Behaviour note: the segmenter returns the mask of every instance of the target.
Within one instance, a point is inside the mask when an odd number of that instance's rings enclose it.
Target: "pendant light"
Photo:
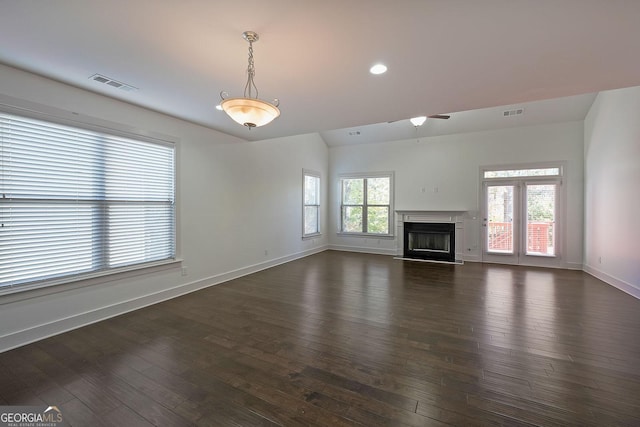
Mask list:
[[[253,43],[259,40],[258,34],[252,31],[245,31],[242,36],[249,44],[249,48],[247,74],[248,76],[244,91],[244,97],[240,98],[228,98],[228,93],[224,92],[219,93],[222,99],[220,106],[234,121],[249,128],[259,127],[270,123],[280,115],[280,111],[278,107],[280,100],[276,99],[271,103],[258,99],[258,90],[254,82],[255,70],[253,55]]]

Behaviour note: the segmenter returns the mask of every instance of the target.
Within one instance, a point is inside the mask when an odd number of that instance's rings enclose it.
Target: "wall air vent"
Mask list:
[[[515,109],[503,111],[503,117],[509,117],[521,115],[523,114],[524,110],[523,108],[518,108],[516,109]]]
[[[128,92],[137,91],[138,88],[115,80],[99,74],[95,74],[89,77],[93,81],[111,86],[115,88],[123,90]]]

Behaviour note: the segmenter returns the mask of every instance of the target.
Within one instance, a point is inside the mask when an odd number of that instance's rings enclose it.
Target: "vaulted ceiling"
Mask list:
[[[104,2],[89,0],[26,1],[3,0],[0,4],[0,62],[102,94],[198,123],[250,141],[319,131],[334,144],[345,143],[336,130],[375,124],[388,132],[391,139],[415,131],[407,121],[386,123],[415,116],[483,109],[640,85],[640,0],[482,0],[333,0],[311,1],[289,0],[245,0],[241,2],[214,0],[111,0]],[[215,108],[222,90],[241,97],[246,79],[247,44],[240,35],[246,30],[258,31],[260,39],[254,46],[257,85],[262,99],[280,98],[281,117],[270,125],[248,131]],[[137,88],[128,92],[90,79],[96,73]],[[583,111],[593,98],[585,95],[568,102]],[[378,61],[388,65],[387,73],[375,76],[367,71]],[[554,110],[554,104],[541,104],[540,111]]]

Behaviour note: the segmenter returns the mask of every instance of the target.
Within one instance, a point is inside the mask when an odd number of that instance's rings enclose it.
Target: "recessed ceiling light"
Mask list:
[[[387,71],[387,67],[383,64],[376,64],[370,68],[370,72],[373,74],[377,75],[385,73]]]

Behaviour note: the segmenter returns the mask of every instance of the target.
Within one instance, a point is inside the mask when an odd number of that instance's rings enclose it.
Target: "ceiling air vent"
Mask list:
[[[350,136],[358,136],[362,133],[359,131],[349,131],[348,134]]]
[[[503,117],[508,117],[522,115],[524,111],[524,109],[522,108],[518,108],[516,109],[515,109],[503,111]]]
[[[89,77],[93,81],[111,86],[115,88],[130,92],[138,90],[138,88],[115,80],[99,74],[95,74]]]

